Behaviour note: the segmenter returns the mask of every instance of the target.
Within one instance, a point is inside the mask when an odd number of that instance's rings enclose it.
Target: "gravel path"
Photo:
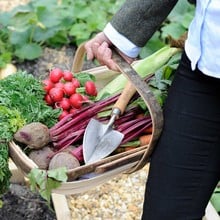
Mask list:
[[[132,174],[127,175],[125,174],[118,175],[118,176],[104,184],[92,189],[86,193],[70,196],[67,197],[73,220],[119,220],[117,219],[126,220],[140,220],[141,218],[143,202],[145,188],[145,184],[148,172],[148,164],[144,168]]]

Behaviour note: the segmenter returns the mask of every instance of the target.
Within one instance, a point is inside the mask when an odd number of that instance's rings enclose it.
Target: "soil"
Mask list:
[[[44,48],[44,50],[43,54],[40,58],[33,61],[27,61],[20,63],[14,63],[16,67],[20,70],[25,71],[28,73],[32,74],[37,78],[43,79],[44,78],[48,75],[50,69],[55,68],[53,67],[58,67],[64,70],[71,70],[72,68],[73,59],[75,54],[76,47],[69,45],[58,49],[48,48]],[[92,68],[96,66],[95,63],[88,61],[87,62],[85,58],[83,65],[82,70],[84,70]]]
[[[39,196],[39,194],[31,192],[29,188],[26,186],[21,185],[17,184],[11,184],[9,191],[3,195],[2,199],[3,201],[3,206],[0,210],[0,219],[3,220],[34,220],[54,220],[56,219],[56,215],[54,211],[48,207],[44,200]]]

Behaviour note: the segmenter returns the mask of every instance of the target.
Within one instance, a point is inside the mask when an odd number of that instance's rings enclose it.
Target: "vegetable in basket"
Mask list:
[[[7,191],[8,188],[10,184],[9,179],[10,181],[11,173],[8,164],[9,155],[8,148],[8,143],[13,137],[14,132],[25,124],[25,120],[24,119],[19,112],[15,109],[13,110],[5,106],[1,105],[0,106],[0,163],[1,167],[0,172],[0,195]]]
[[[165,46],[156,52],[132,65],[134,69],[142,78],[146,78],[148,75],[153,73],[159,69],[164,67],[175,54],[177,54],[181,53],[181,49],[169,46]],[[101,90],[98,93],[96,100],[99,100],[117,93],[122,91],[127,81],[126,77],[125,76],[121,74],[114,79],[109,83]]]
[[[37,80],[31,75],[24,72],[18,72],[8,76],[0,81],[0,144],[0,160],[1,164],[0,181],[0,194],[5,192],[9,186],[9,182],[11,174],[8,165],[9,154],[8,149],[8,144],[13,138],[14,133],[20,128],[26,124],[34,121],[43,122],[49,127],[50,127],[56,123],[59,113],[58,109],[54,110],[45,103],[43,99],[44,97],[44,93],[41,82]]]

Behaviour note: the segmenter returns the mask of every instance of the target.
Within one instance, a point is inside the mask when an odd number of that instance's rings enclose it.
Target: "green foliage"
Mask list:
[[[25,124],[25,119],[22,117],[20,112],[16,109],[12,109],[8,107],[1,105],[0,106],[0,142],[6,141],[4,142],[6,142],[10,141],[13,137],[13,134],[20,128]]]
[[[2,29],[0,32],[0,68],[13,59],[18,59],[22,61],[27,60],[34,60],[42,55],[43,47],[60,47],[64,45],[72,44],[77,46],[81,43],[86,41],[91,38],[94,34],[102,30],[106,23],[110,20],[113,15],[126,0],[99,0],[91,1],[87,0],[83,1],[79,0],[64,0],[60,1],[54,0],[31,0],[28,4],[16,7],[12,11],[6,12],[0,14],[0,28],[2,25]],[[174,9],[156,33],[152,37],[147,44],[142,50],[140,54],[141,59],[148,56],[162,47],[167,43],[166,40],[169,35],[175,38],[177,38],[186,31],[194,13],[194,6],[185,1],[179,1]]]
[[[39,192],[39,193],[48,203],[49,206],[51,202],[51,196],[52,190],[58,188],[61,184],[62,182],[66,182],[67,180],[67,174],[66,176],[67,169],[63,167],[47,171],[45,170],[41,170],[36,168],[32,169],[30,173],[29,172],[28,177],[30,181],[30,187],[32,191],[34,191]]]
[[[75,0],[77,1],[68,1],[72,3],[71,4],[70,8],[72,9],[72,12],[75,16],[76,20],[75,24],[71,27],[70,31],[70,35],[73,36],[76,41],[77,45],[89,39],[95,33],[102,30],[107,22],[109,21],[112,16],[123,2],[125,1],[123,0],[118,1],[110,0],[92,1],[86,0],[88,1]]]
[[[57,1],[57,0],[32,0],[26,5],[19,6],[8,12],[1,13],[0,18],[0,25],[4,27],[6,31],[7,43],[9,45],[13,48],[12,52],[16,59],[25,60],[32,60],[42,56],[42,49],[44,46],[55,47],[71,44],[78,45],[91,37],[93,33],[100,31],[118,8],[124,0],[117,1],[115,0],[100,0],[92,1],[70,0]],[[1,40],[4,44],[3,38],[0,34],[0,48],[1,46]],[[8,59],[4,58],[5,63],[9,62],[11,58]],[[1,64],[1,56],[0,58],[0,66]]]
[[[46,104],[43,99],[44,95],[43,87],[41,83],[31,75],[24,72],[19,72],[9,76],[1,80],[0,81],[0,144],[0,194],[5,193],[9,186],[11,174],[8,165],[9,154],[8,149],[8,142],[12,140],[15,132],[24,125],[29,122],[38,121],[50,126],[54,125],[57,120],[60,110],[55,110],[48,106]]]
[[[0,195],[7,191],[9,187],[10,183],[9,181],[11,176],[11,173],[9,169],[8,162],[9,157],[8,148],[8,142],[13,138],[13,134],[21,127],[25,124],[25,121],[18,110],[14,110],[2,105],[0,105]]]
[[[5,67],[7,63],[10,63],[12,59],[13,53],[13,47],[11,43],[9,41],[9,34],[7,29],[2,27],[1,28],[1,23],[0,26],[0,69]]]
[[[18,72],[7,77],[1,80],[0,81],[0,105],[4,105],[11,109],[17,109],[25,119],[27,124],[28,123],[36,121],[41,122],[50,127],[54,125],[57,121],[58,116],[60,113],[60,109],[53,109],[45,103],[44,98],[45,93],[43,89],[42,83],[38,80],[32,75],[25,72]]]
[[[0,195],[1,195],[7,191],[9,187],[10,183],[11,172],[10,172],[8,164],[9,155],[8,150],[8,144],[6,143],[1,143],[0,141],[0,168],[1,166],[0,173]]]
[[[179,63],[181,57],[181,53],[179,53],[172,56],[172,57],[168,62],[168,63],[158,70],[157,70],[152,78],[148,83],[151,89],[161,106],[163,106],[166,99],[167,98],[168,90],[172,82],[175,71]]]

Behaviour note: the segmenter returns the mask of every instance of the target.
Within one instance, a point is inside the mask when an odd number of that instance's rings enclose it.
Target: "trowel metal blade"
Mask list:
[[[104,135],[101,139],[99,143],[98,143],[89,159],[89,160],[86,161],[86,164],[93,163],[100,160],[101,159],[105,158],[105,157],[110,155],[120,144],[124,136],[123,134],[117,131],[113,130],[111,130],[111,131]]]

